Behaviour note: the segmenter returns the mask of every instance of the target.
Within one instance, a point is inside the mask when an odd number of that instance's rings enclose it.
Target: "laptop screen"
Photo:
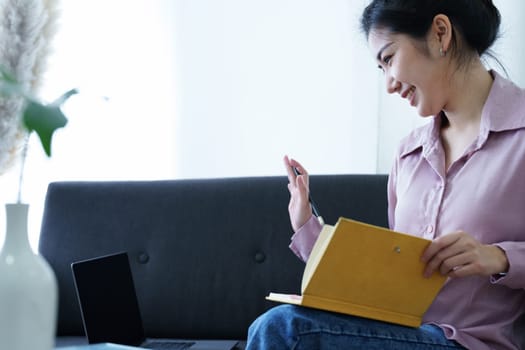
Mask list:
[[[71,265],[80,306],[85,331],[89,343],[109,342],[132,345],[139,345],[145,339],[139,307],[127,253],[124,252],[95,258],[74,263]]]

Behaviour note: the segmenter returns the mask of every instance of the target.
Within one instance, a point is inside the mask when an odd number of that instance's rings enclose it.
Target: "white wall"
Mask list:
[[[521,0],[495,0],[494,2],[500,10],[502,16],[501,37],[497,42],[494,48],[496,55],[506,68],[510,79],[517,83],[520,87],[525,87],[525,42],[523,38],[525,34],[525,23],[522,16],[525,12],[525,2]],[[493,63],[492,66],[500,71],[498,65]]]
[[[175,27],[178,70],[175,77],[178,81],[176,153],[177,161],[174,171],[177,177],[235,176],[284,174],[281,158],[286,154],[296,157],[313,173],[375,172],[376,168],[377,144],[377,105],[374,101],[377,81],[376,65],[369,60],[365,39],[358,31],[358,17],[364,1],[331,0],[327,1],[307,0],[273,0],[257,1],[235,0],[177,0],[175,9]]]

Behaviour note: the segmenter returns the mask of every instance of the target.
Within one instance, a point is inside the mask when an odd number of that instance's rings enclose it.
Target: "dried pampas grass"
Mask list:
[[[51,50],[51,41],[56,31],[58,15],[58,6],[59,0],[0,0],[0,63],[22,86],[26,90],[36,95],[43,82],[43,76],[46,69],[46,62]],[[4,173],[15,163],[23,149],[27,134],[21,123],[20,119],[24,101],[18,97],[10,97],[0,96],[0,174]]]

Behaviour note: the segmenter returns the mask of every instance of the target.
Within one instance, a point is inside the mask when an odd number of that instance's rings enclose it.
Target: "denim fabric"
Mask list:
[[[247,350],[293,349],[297,350],[348,349],[393,350],[410,349],[425,350],[464,349],[461,345],[446,338],[439,327],[432,325],[424,325],[418,328],[406,327],[362,318],[289,305],[283,305],[274,308],[257,318],[250,327],[248,334]]]

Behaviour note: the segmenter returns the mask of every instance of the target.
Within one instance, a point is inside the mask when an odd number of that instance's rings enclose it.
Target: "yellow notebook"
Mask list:
[[[344,218],[340,218],[335,226],[325,225],[313,248],[303,274],[301,290],[301,295],[270,293],[267,300],[293,304],[347,314],[415,327],[420,326],[422,317],[445,282],[446,277],[436,273],[428,279],[423,277],[424,265],[420,260],[421,255],[430,242],[429,240],[396,232],[383,228]]]

